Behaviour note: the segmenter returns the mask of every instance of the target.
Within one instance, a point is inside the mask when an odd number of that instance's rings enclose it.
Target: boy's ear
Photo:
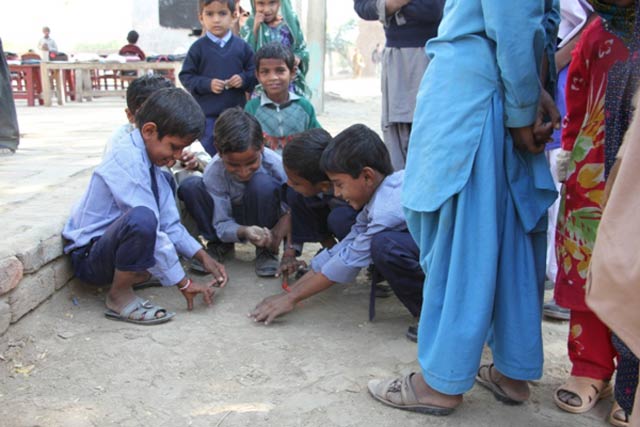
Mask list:
[[[135,124],[135,115],[131,112],[129,108],[125,108],[125,113],[130,124]]]
[[[153,122],[145,122],[140,130],[144,140],[145,137],[148,138],[152,137],[156,132],[157,134],[157,125]]]
[[[370,167],[367,166],[363,168],[361,172],[361,176],[364,178],[365,182],[374,182],[375,176],[376,175],[374,170]]]
[[[330,191],[333,187],[332,183],[329,181],[322,181],[317,184],[317,187],[321,192],[325,193],[329,193]]]

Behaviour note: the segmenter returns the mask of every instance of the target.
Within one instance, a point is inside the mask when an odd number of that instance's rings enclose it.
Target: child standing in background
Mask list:
[[[290,91],[289,86],[295,74],[294,56],[290,49],[276,42],[263,45],[256,53],[256,75],[264,91],[260,97],[250,100],[245,107],[245,111],[255,116],[261,125],[267,146],[280,154],[288,141],[293,135],[309,129],[321,127],[317,120],[314,108],[308,100]]]
[[[292,84],[292,91],[298,95],[310,98],[311,94],[305,80],[309,65],[309,54],[307,50],[300,24],[289,0],[251,0],[252,13],[241,30],[241,35],[256,52],[264,45],[271,42],[278,42],[294,51],[296,71]]]
[[[199,38],[190,48],[184,62],[179,77],[184,87],[190,91],[204,112],[206,119],[205,131],[201,140],[203,147],[212,157],[216,153],[213,131],[216,119],[225,109],[237,106],[244,106],[246,102],[245,92],[251,92],[255,83],[255,71],[253,51],[249,45],[231,32],[236,12],[236,0],[199,0],[199,18],[206,35]]]

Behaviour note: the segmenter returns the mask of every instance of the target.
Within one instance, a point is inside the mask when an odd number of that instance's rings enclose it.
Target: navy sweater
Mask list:
[[[412,47],[424,47],[427,41],[437,35],[437,30],[442,16],[445,0],[413,0],[398,11],[395,16],[391,16],[389,25],[385,26],[386,44],[387,47],[403,48]],[[354,8],[356,12],[362,19],[374,21],[379,19],[378,11],[376,6],[377,0],[354,0]],[[406,21],[400,25],[397,20]]]
[[[192,44],[184,61],[179,77],[182,84],[194,97],[207,117],[216,117],[226,109],[232,107],[245,105],[246,101],[245,91],[252,91],[256,83],[255,72],[254,53],[249,45],[239,37],[232,35],[231,39],[222,48],[206,36],[200,38]],[[219,94],[214,94],[211,90],[211,83],[212,79],[226,80],[236,74],[240,75],[243,80],[243,87],[227,89]]]

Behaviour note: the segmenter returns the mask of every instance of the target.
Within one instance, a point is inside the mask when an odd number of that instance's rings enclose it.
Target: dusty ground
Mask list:
[[[235,259],[226,265],[231,279],[229,285],[218,293],[214,305],[208,309],[201,303],[189,314],[182,297],[175,289],[149,288],[139,294],[177,312],[176,319],[162,326],[147,327],[109,321],[102,317],[104,292],[72,282],[0,337],[0,426],[246,426],[411,426],[434,425],[469,426],[602,426],[611,402],[603,402],[589,415],[573,416],[559,411],[552,402],[552,391],[568,373],[565,345],[566,323],[543,323],[546,362],[544,378],[532,386],[532,401],[517,408],[497,403],[490,393],[476,385],[465,397],[465,403],[449,418],[437,418],[390,409],[372,400],[366,390],[367,380],[416,370],[416,345],[403,336],[412,319],[394,298],[378,300],[376,321],[367,322],[368,288],[364,276],[352,285],[339,285],[307,301],[293,313],[269,327],[254,324],[245,315],[262,298],[279,291],[279,281],[258,279],[253,272],[253,252],[248,246],[238,246]],[[330,82],[330,91],[351,94],[352,101],[327,100],[326,113],[318,118],[333,133],[358,120],[377,127],[380,99],[374,95],[362,96],[376,82],[345,82]],[[122,108],[112,106],[100,114],[122,114]],[[99,153],[104,140],[95,143],[94,153]],[[29,150],[27,137],[20,149]],[[307,257],[317,248],[308,246]]]

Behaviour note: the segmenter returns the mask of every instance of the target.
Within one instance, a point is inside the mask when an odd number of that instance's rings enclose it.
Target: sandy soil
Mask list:
[[[297,310],[268,327],[252,323],[245,314],[263,298],[280,290],[278,279],[258,279],[253,272],[253,250],[247,246],[238,246],[235,259],[226,264],[232,281],[218,293],[213,307],[206,308],[201,301],[190,314],[182,297],[175,289],[147,288],[139,294],[178,313],[174,320],[162,326],[148,327],[104,320],[104,291],[87,287],[75,280],[0,337],[0,425],[5,426],[295,426],[558,426],[563,425],[602,426],[611,401],[601,402],[591,414],[576,416],[563,413],[552,404],[552,392],[567,374],[566,343],[567,323],[543,323],[546,361],[544,378],[532,385],[532,398],[527,404],[513,408],[497,402],[489,392],[477,385],[467,394],[463,405],[450,417],[438,418],[391,409],[372,400],[366,389],[367,380],[416,370],[416,345],[403,336],[412,319],[395,298],[378,299],[376,321],[367,322],[368,286],[364,275],[351,285],[339,285],[303,303]],[[319,119],[333,133],[358,120],[377,126],[380,100],[376,96],[352,97],[352,101],[327,100],[327,111]],[[318,248],[310,244],[305,251],[307,258]]]

